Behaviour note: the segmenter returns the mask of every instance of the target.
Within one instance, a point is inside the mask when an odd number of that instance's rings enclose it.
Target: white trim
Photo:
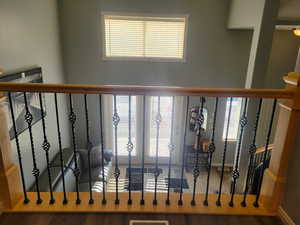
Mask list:
[[[134,56],[105,56],[105,52],[102,58],[105,61],[140,61],[157,62],[182,62],[182,63],[186,62],[185,55],[185,49],[182,58],[160,57],[152,57]]]
[[[101,95],[103,96],[102,101],[102,111],[103,113],[102,118],[104,118],[103,121],[104,136],[105,146],[104,146],[105,148],[114,149],[112,134],[113,134],[113,124],[112,120],[113,110],[113,96],[111,95]]]
[[[296,225],[296,224],[287,213],[282,207],[281,205],[278,210],[278,215],[279,217],[283,223],[283,224],[288,225]]]
[[[130,221],[129,225],[135,225],[133,224],[138,223],[153,224],[159,224],[157,223],[162,224],[169,225],[169,221],[165,220],[130,220]]]
[[[224,170],[227,171],[231,171],[233,169],[234,165],[233,163],[225,163],[224,166]],[[216,168],[217,170],[220,169],[220,171],[222,167],[222,163],[212,163],[212,167]]]

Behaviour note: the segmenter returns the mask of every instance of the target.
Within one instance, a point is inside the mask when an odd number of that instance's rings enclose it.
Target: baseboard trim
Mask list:
[[[296,225],[296,224],[287,213],[284,209],[280,206],[278,210],[278,215],[279,217],[283,223],[283,224],[288,225]]]

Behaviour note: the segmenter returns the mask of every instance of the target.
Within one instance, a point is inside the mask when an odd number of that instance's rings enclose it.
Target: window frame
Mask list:
[[[227,142],[237,142],[239,138],[240,126],[240,122],[242,111],[242,107],[244,100],[243,98],[239,97],[234,97],[232,98],[240,99],[239,118],[238,116],[238,128],[236,133],[235,134],[235,138],[228,137],[227,140]],[[226,120],[227,104],[230,100],[230,97],[229,97],[225,100],[224,117],[224,121],[223,125],[222,138],[223,141],[226,141],[225,131],[227,127],[226,125],[228,117]],[[232,119],[230,118],[229,123],[233,122],[232,121]],[[231,115],[230,117],[232,117],[232,113]],[[233,101],[235,101],[234,99]]]
[[[102,46],[102,60],[107,61],[138,61],[159,62],[186,62],[187,43],[188,25],[189,15],[187,14],[160,14],[138,13],[132,13],[118,12],[114,12],[104,11],[106,12],[101,12],[101,18]],[[169,19],[184,18],[185,22],[184,36],[183,47],[183,54],[182,58],[164,57],[151,57],[129,56],[106,56],[106,50],[105,29],[105,16],[118,16],[139,17],[144,18],[142,17],[164,18]]]

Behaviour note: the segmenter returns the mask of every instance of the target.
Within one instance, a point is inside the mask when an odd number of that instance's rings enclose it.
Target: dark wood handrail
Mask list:
[[[26,83],[14,83],[0,82],[0,91],[5,92],[32,92],[55,93],[72,93],[103,94],[109,94],[140,95],[155,96],[159,95],[166,96],[196,96],[219,97],[242,97],[265,98],[293,98],[294,94],[293,90],[283,89],[236,89],[230,88],[226,89],[222,88],[203,88],[181,87],[159,86],[141,86],[119,85],[92,85],[70,84],[48,84]]]

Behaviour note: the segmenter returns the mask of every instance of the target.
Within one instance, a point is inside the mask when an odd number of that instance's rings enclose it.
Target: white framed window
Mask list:
[[[239,124],[241,112],[242,98],[232,98],[231,112],[230,117],[228,133],[228,140],[231,141],[236,141],[237,139],[239,128]],[[228,121],[229,112],[230,106],[230,98],[227,98],[226,105],[225,117],[224,121],[223,136],[223,140],[227,139],[226,138],[226,132]]]
[[[132,96],[131,120],[132,138],[133,146],[132,157],[134,157],[135,163],[142,158],[141,157],[143,146],[143,141],[145,142],[145,158],[146,162],[152,162],[156,154],[156,136],[157,132],[155,120],[157,113],[158,96],[147,96],[145,99],[145,112],[143,110],[143,96]],[[170,154],[169,150],[173,104],[173,98],[170,96],[161,96],[160,103],[160,112],[162,119],[160,126],[159,143],[159,150],[158,157],[161,162],[167,162],[168,158]],[[127,147],[128,139],[128,104],[129,100],[128,96],[117,95],[116,100],[117,112],[120,118],[117,131],[118,156],[121,161],[126,163],[128,155]],[[173,143],[175,146],[176,155],[174,160],[178,158],[177,156],[182,149],[183,139],[183,131],[185,111],[184,106],[185,97],[176,96],[174,99],[174,113],[173,136]],[[105,95],[103,103],[104,111],[104,127],[105,147],[115,150],[114,137],[115,139],[115,131],[112,124],[113,124],[112,117],[114,110],[114,99],[112,95]],[[143,129],[145,129],[145,139],[143,140]],[[145,125],[143,121],[143,114],[145,113]]]
[[[127,146],[128,142],[129,130],[129,97],[127,96],[123,96],[119,95],[121,96],[116,96],[117,104],[116,103],[117,109],[117,111],[120,118],[120,121],[118,125],[117,135],[118,141],[118,155],[123,156],[127,156],[128,154]],[[131,140],[133,144],[134,147],[131,154],[134,156],[136,155],[136,131],[137,127],[136,114],[136,96],[132,96],[131,99]]]
[[[185,61],[187,25],[187,16],[161,16],[139,15],[130,15],[111,13],[102,13],[103,21],[104,44],[103,48],[104,52],[104,59],[109,60],[117,59],[118,60],[139,60],[162,61],[166,61],[170,62],[175,61]]]
[[[159,134],[160,132],[159,141],[159,157],[169,157],[170,151],[169,153],[169,148],[171,131],[172,115],[172,111],[173,101],[171,96],[162,96],[164,97],[160,97],[160,114],[162,118],[162,120],[160,124],[160,129]],[[149,122],[150,120],[149,129],[149,136],[148,138],[150,139],[149,144],[149,156],[151,157],[155,157],[156,153],[156,136],[157,130],[156,121],[157,111],[158,97],[151,97],[150,100],[150,106],[149,108],[150,112],[150,117]]]

